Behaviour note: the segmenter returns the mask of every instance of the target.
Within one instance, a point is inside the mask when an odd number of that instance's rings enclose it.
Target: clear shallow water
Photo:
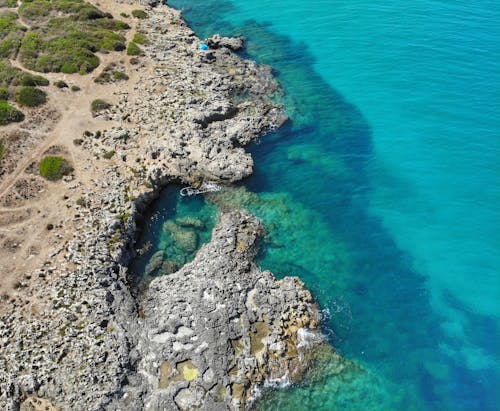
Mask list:
[[[289,274],[300,275],[327,313],[325,332],[346,360],[342,365],[327,355],[302,385],[266,394],[259,407],[264,410],[406,409],[425,410],[494,410],[500,402],[499,351],[500,332],[499,179],[498,99],[499,95],[498,5],[491,1],[417,1],[413,3],[317,0],[313,2],[291,0],[285,4],[266,0],[205,1],[175,0],[170,4],[186,9],[185,17],[201,37],[217,33],[246,35],[249,56],[274,67],[286,93],[285,103],[292,122],[253,148],[256,165],[255,175],[239,190],[219,196],[213,201],[247,207],[262,218],[270,231],[259,264],[281,276]]]
[[[206,202],[202,196],[190,197],[183,197],[179,195],[179,187],[172,187],[163,191],[161,196],[150,205],[141,225],[141,230],[137,244],[137,248],[141,250],[139,257],[134,260],[131,269],[140,283],[145,281],[145,285],[151,278],[162,275],[167,275],[176,271],[194,258],[196,252],[202,245],[210,240],[212,230],[215,224],[217,210],[215,206]]]

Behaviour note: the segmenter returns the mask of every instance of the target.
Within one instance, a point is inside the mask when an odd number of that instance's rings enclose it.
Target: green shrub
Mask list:
[[[41,76],[37,75],[33,75],[25,72],[17,68],[12,66],[8,60],[0,58],[0,86],[6,87],[13,86],[45,86],[49,84],[49,81],[45,78]]]
[[[49,1],[45,0],[34,0],[32,1],[23,1],[19,8],[19,12],[24,19],[31,21],[39,21],[50,15],[51,9],[51,5]]]
[[[68,88],[68,84],[64,81],[63,80],[59,80],[54,83],[55,86],[61,89],[66,88]]]
[[[60,70],[62,73],[69,74],[73,74],[79,72],[80,68],[77,64],[70,62],[66,62],[68,63],[64,63],[60,66]],[[89,67],[95,68],[99,65],[98,61],[94,60],[87,67],[91,68]]]
[[[0,125],[5,125],[14,122],[19,122],[24,120],[24,114],[20,111],[10,105],[10,104],[3,100],[0,100]]]
[[[123,80],[127,80],[129,79],[128,75],[124,72],[120,71],[114,71],[113,74],[113,79],[117,81]]]
[[[104,100],[100,99],[95,99],[97,100],[92,101],[91,106],[91,111],[94,113],[96,113],[100,111],[105,110],[111,107],[112,105],[108,102]]]
[[[121,12],[120,15],[121,17],[128,18],[129,16],[127,13],[123,12]]]
[[[32,87],[21,87],[18,91],[16,95],[16,100],[20,105],[30,107],[35,107],[45,103],[46,101],[46,93],[39,89]]]
[[[20,60],[27,68],[41,72],[88,73],[95,69],[99,64],[99,60],[95,53],[101,51],[118,51],[126,49],[125,38],[119,32],[130,27],[124,22],[113,19],[111,14],[103,12],[91,5],[81,0],[25,0],[19,10],[20,16],[34,23],[29,33],[23,38],[19,53]]]
[[[136,33],[133,38],[133,42],[137,43],[138,44],[145,45],[149,44],[149,41],[146,35],[142,33]]]
[[[0,57],[10,58],[14,58],[19,50],[26,28],[23,26],[18,24],[17,19],[18,17],[16,13],[8,12],[0,13]]]
[[[77,205],[81,207],[86,207],[88,206],[87,202],[84,197],[79,197],[76,202]]]
[[[5,88],[0,87],[0,100],[8,100],[10,96],[10,95],[9,91]]]
[[[136,56],[141,54],[141,50],[137,44],[133,42],[130,42],[127,48],[127,55],[132,56]]]
[[[73,143],[74,145],[79,146],[82,144],[83,144],[83,139],[79,138],[75,139],[74,138]]]
[[[132,16],[139,19],[145,19],[149,16],[148,15],[145,11],[137,9],[131,12]]]
[[[81,88],[80,87],[76,85],[72,85],[71,87],[71,91],[76,92],[81,90]]]
[[[13,12],[2,12],[0,15],[0,39],[4,39],[11,33],[16,31],[21,32],[26,31],[25,27],[20,25],[17,23],[18,15]]]
[[[0,0],[0,7],[8,7],[13,8],[17,6],[17,0]]]
[[[40,175],[46,179],[51,181],[55,181],[60,179],[64,176],[72,172],[72,168],[69,164],[66,159],[58,156],[47,156],[40,162],[39,169]]]
[[[110,159],[114,156],[115,152],[116,151],[113,150],[105,152],[102,156],[104,159]]]
[[[19,84],[23,86],[29,86],[33,87],[38,86],[48,86],[49,84],[49,80],[39,75],[34,75],[29,73],[25,73],[21,75],[20,82]]]

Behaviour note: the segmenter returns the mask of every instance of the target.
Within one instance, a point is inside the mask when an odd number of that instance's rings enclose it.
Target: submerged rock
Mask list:
[[[182,227],[174,222],[169,220],[164,223],[163,229],[166,234],[171,236],[174,242],[175,247],[181,249],[184,253],[188,254],[192,253],[197,250],[198,244],[198,236],[194,230]]]
[[[169,260],[164,262],[163,263],[158,273],[158,275],[165,275],[170,274],[177,271],[179,269],[179,265],[178,263],[174,261]]]
[[[164,256],[164,252],[165,251],[161,250],[153,254],[153,255],[148,263],[145,268],[145,274],[148,276],[152,276],[157,272],[160,267],[162,267]]]
[[[175,220],[175,221],[179,226],[184,227],[193,228],[197,229],[202,230],[206,228],[205,222],[201,219],[193,217],[180,217]]]

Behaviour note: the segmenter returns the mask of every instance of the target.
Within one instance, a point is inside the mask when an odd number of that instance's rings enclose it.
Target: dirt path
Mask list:
[[[45,88],[49,105],[60,113],[60,118],[34,149],[19,159],[19,163],[15,168],[0,184],[0,199],[13,191],[18,183],[33,177],[29,173],[29,168],[33,163],[37,164],[47,150],[54,146],[63,147],[65,156],[70,160],[74,168],[75,180],[72,184],[81,184],[92,188],[92,181],[99,171],[95,161],[74,144],[73,140],[81,137],[85,130],[94,131],[123,125],[118,122],[107,121],[92,117],[90,106],[93,100],[103,98],[113,103],[113,94],[117,90],[134,94],[133,84],[139,74],[129,62],[125,52],[112,52],[107,54],[99,53],[100,65],[89,75],[54,73],[40,73],[27,69],[17,60],[10,60],[13,66],[33,74],[42,75],[50,81],[51,85]],[[0,205],[0,215],[10,216],[4,218],[4,224],[0,223],[0,273],[2,277],[0,284],[0,296],[11,294],[25,272],[38,267],[48,258],[50,249],[63,244],[72,237],[73,233],[78,229],[67,203],[68,187],[62,183],[45,182],[46,186],[35,198],[18,204]],[[130,78],[127,82],[104,84],[98,84],[93,81],[109,64],[120,60],[124,62],[125,69]],[[116,3],[112,0],[92,1],[88,1],[104,11],[112,13],[115,18],[120,18],[120,12],[129,13],[138,6]],[[131,18],[126,20],[131,27],[124,35],[129,42],[136,32],[138,21]],[[80,87],[80,91],[74,92],[68,88],[60,89],[52,85],[59,80]],[[48,222],[60,229],[47,232]],[[13,130],[20,125],[11,126],[7,130]],[[25,110],[28,119],[31,111]],[[77,199],[70,199],[74,203]]]

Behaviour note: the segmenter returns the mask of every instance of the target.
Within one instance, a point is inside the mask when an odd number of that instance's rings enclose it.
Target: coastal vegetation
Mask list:
[[[136,33],[133,38],[133,42],[134,42],[137,44],[143,45],[147,45],[149,42],[149,41],[146,35],[142,33]]]
[[[19,9],[19,15],[33,26],[24,36],[19,48],[19,56],[21,63],[29,69],[41,72],[56,72],[85,74],[95,69],[99,64],[99,59],[95,53],[100,52],[119,51],[125,49],[125,39],[121,32],[129,28],[128,24],[113,18],[111,14],[103,12],[82,0],[24,0]]]
[[[149,16],[148,15],[145,11],[137,9],[131,12],[132,16],[139,19],[145,19]]]
[[[18,15],[13,12],[0,13],[0,57],[15,57],[20,46],[25,32],[27,29],[25,27],[18,24]]]
[[[45,103],[46,101],[46,94],[43,90],[33,87],[24,86],[26,87],[21,87],[18,91],[16,95],[16,100],[21,106],[32,107],[36,107]]]
[[[51,181],[55,181],[60,179],[64,176],[72,172],[72,168],[67,161],[67,160],[62,157],[58,156],[46,156],[40,163],[39,167],[39,171],[40,175],[46,179]]]
[[[103,153],[102,157],[105,159],[110,159],[115,155],[115,151],[113,150],[109,151],[107,151]]]
[[[17,6],[17,0],[0,0],[0,7],[8,7],[13,8]]]
[[[91,104],[91,110],[93,113],[97,113],[101,111],[105,110],[111,107],[111,104],[108,102],[104,100],[100,99],[95,99],[97,100],[93,100]]]
[[[113,81],[128,80],[128,75],[124,72],[122,67],[115,63],[111,63],[103,69],[100,75],[93,81],[96,83],[101,84],[113,82]]]
[[[0,87],[19,86],[46,86],[50,83],[47,79],[42,76],[38,75],[34,75],[26,72],[18,68],[12,66],[8,60],[4,58],[0,58]]]
[[[24,114],[4,100],[0,100],[0,125],[5,125],[14,122],[19,122],[24,120]]]
[[[61,89],[66,88],[68,88],[68,84],[64,81],[63,80],[59,80],[54,83],[55,86]]]
[[[127,55],[132,56],[136,56],[140,55],[142,51],[141,50],[139,46],[135,43],[134,42],[130,42],[127,48]]]

